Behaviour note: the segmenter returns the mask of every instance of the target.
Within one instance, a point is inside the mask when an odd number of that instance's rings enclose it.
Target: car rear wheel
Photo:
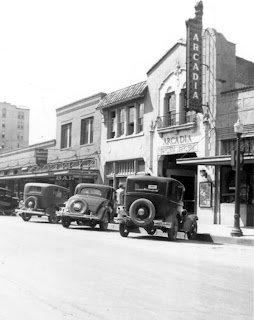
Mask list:
[[[152,229],[148,229],[147,232],[149,235],[154,235],[156,233],[156,229],[154,228],[150,228]]]
[[[136,200],[132,203],[130,207],[129,212],[131,219],[137,226],[144,227],[150,224],[153,220],[155,216],[155,208],[153,204],[150,200],[143,198],[141,198]]]
[[[62,226],[65,228],[69,228],[69,227],[71,223],[70,219],[67,217],[63,217],[62,220]]]
[[[177,238],[178,226],[178,222],[176,218],[173,223],[171,228],[170,229],[169,228],[167,232],[168,236],[168,240],[171,241],[175,241]]]
[[[27,213],[22,213],[21,217],[22,217],[23,220],[27,222],[28,221],[31,219],[31,215]]]
[[[129,235],[129,231],[127,227],[125,222],[121,222],[119,225],[119,231],[121,236],[123,237],[127,237]]]
[[[109,214],[106,212],[105,212],[102,219],[99,224],[101,232],[102,231],[106,231],[108,228],[109,218]]]

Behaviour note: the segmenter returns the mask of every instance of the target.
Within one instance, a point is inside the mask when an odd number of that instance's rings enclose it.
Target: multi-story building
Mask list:
[[[102,116],[99,109],[97,109],[98,103],[105,94],[100,93],[61,107],[56,110],[57,119],[56,140],[52,140],[36,144],[0,155],[0,185],[8,187],[17,194],[21,194],[25,183],[30,182],[43,182],[57,184],[70,188],[70,192],[73,193],[75,186],[80,182],[101,182],[100,167],[100,133]]]
[[[6,102],[0,102],[0,130],[1,128],[0,137],[0,153],[6,152],[27,146],[28,146],[29,142],[29,109],[21,108]]]

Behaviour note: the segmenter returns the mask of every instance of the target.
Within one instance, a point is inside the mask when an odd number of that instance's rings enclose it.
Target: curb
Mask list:
[[[239,245],[254,246],[254,239],[247,239],[243,237],[231,237],[223,236],[213,235],[209,233],[199,233],[197,234],[197,238],[195,241],[201,242],[205,242],[217,244],[232,244]],[[108,227],[112,230],[119,231],[119,224],[115,223],[110,223]],[[178,237],[179,239],[183,239],[182,237]],[[140,233],[143,233],[141,230]]]

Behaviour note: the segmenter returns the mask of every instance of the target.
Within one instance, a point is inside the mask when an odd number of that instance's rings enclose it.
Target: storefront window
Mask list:
[[[254,153],[254,137],[249,137],[251,138],[242,138],[240,141],[240,150],[247,154]],[[235,150],[236,146],[236,141],[235,139],[232,139],[228,140],[224,140],[220,143],[222,143],[221,154],[224,155],[230,155],[232,150]]]

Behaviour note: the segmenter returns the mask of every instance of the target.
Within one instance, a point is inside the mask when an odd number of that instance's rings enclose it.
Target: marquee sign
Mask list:
[[[189,111],[193,110],[197,112],[203,112],[202,105],[202,24],[203,8],[203,4],[200,0],[195,7],[195,18],[186,21],[187,33],[187,49],[186,53],[187,63],[186,83],[187,91],[187,108]]]

